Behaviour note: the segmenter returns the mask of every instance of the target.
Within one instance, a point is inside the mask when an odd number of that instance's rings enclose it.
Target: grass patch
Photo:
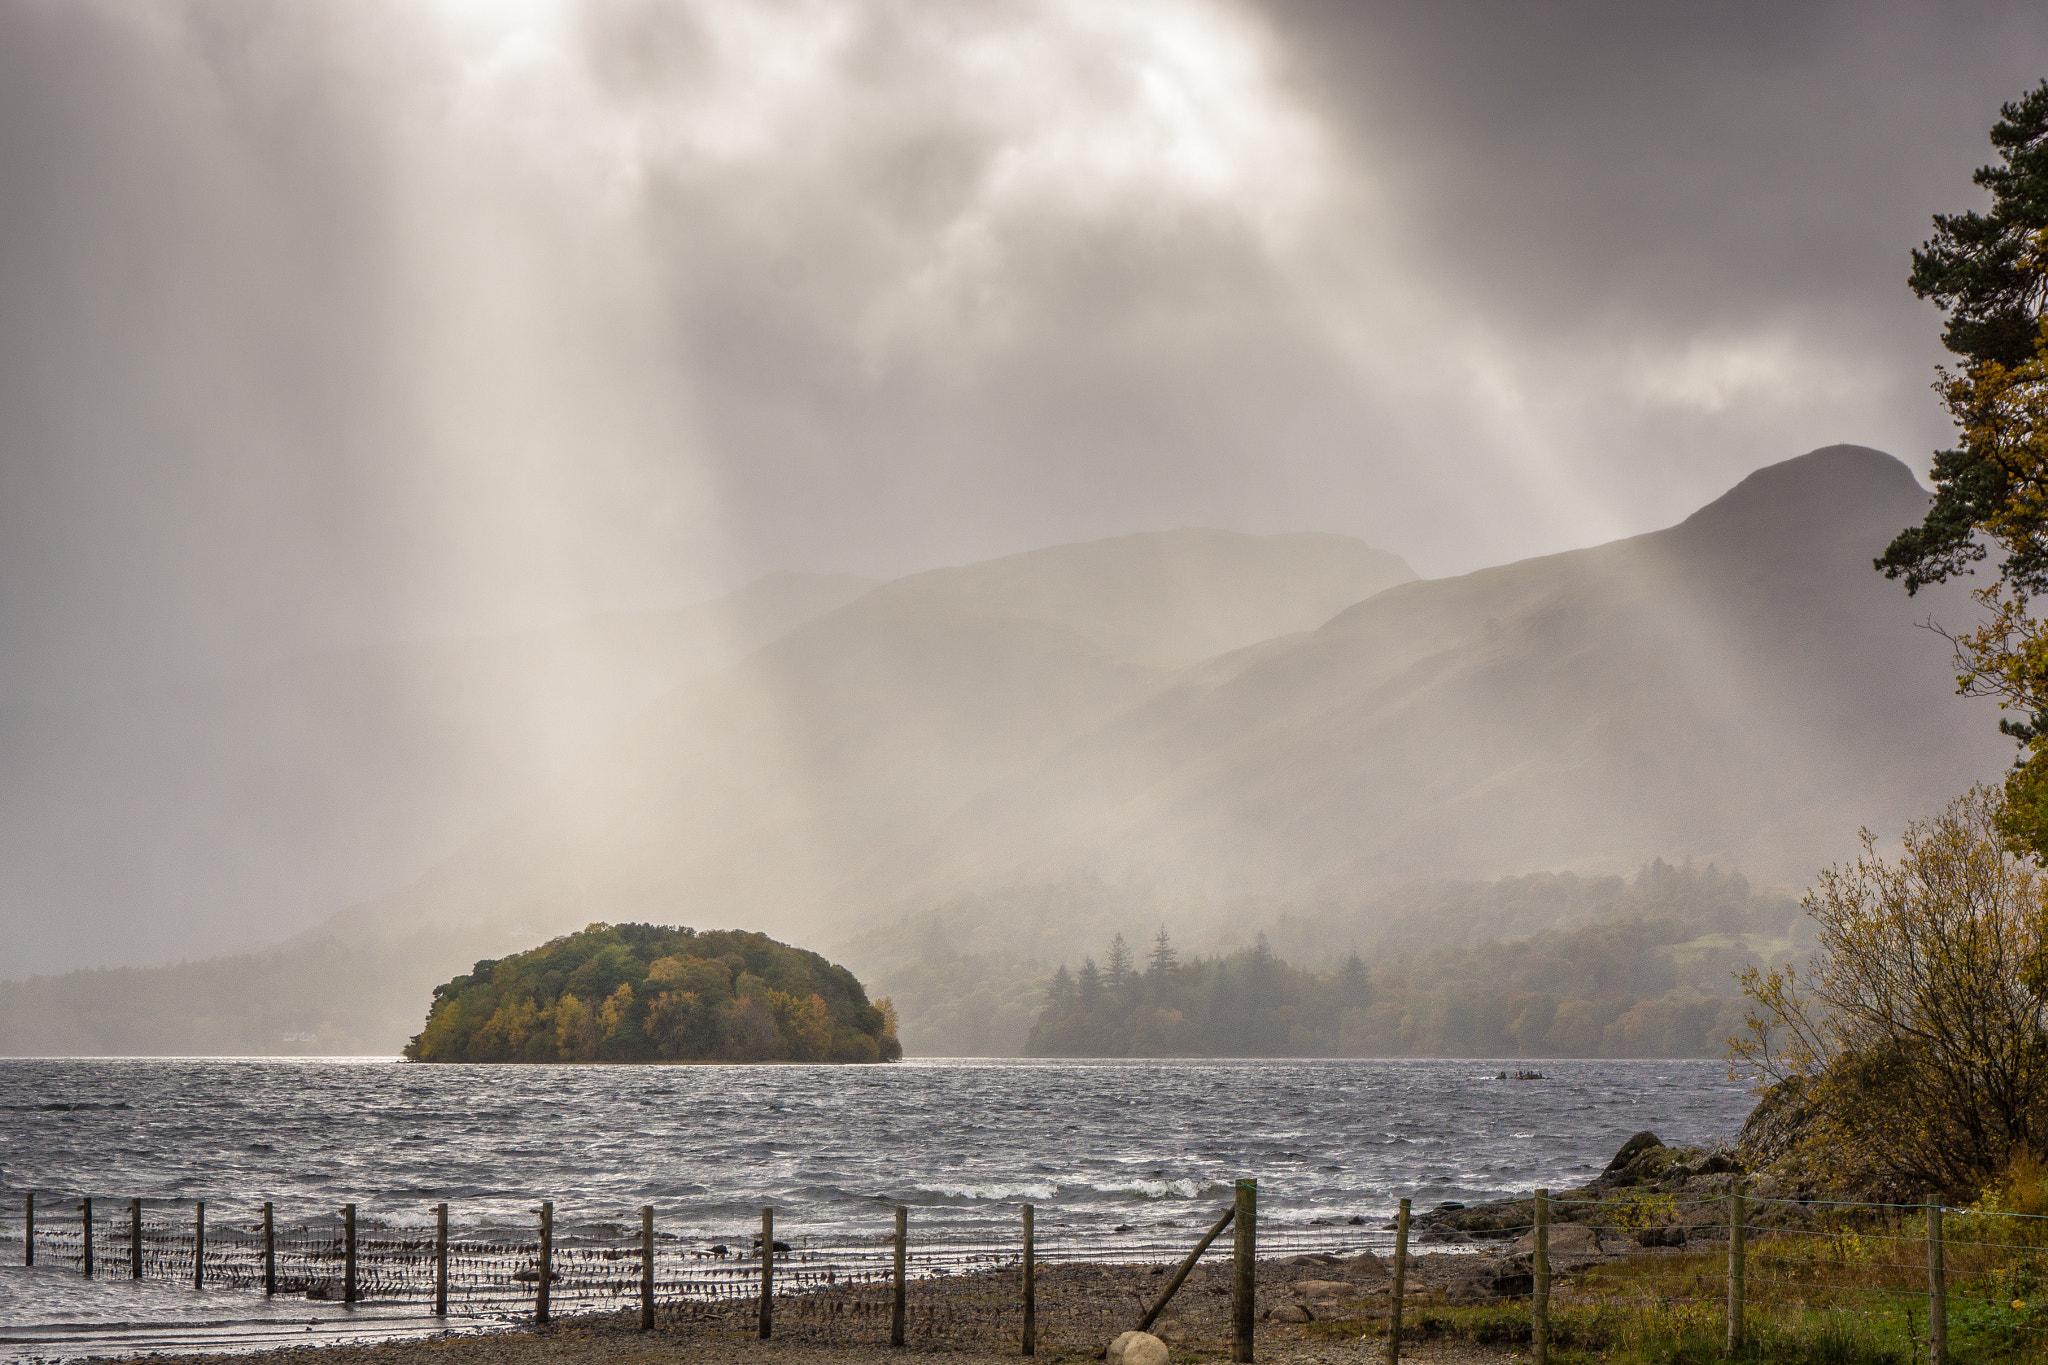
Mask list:
[[[1558,1305],[1551,1315],[1551,1358],[1555,1365],[1717,1365],[1724,1360],[1725,1323],[1718,1306],[1699,1304],[1652,1306],[1607,1303]],[[1917,1365],[1925,1350],[1901,1323],[1870,1322],[1857,1314],[1818,1312],[1752,1322],[1743,1348],[1732,1360],[1760,1365]],[[1411,1341],[1456,1340],[1526,1353],[1533,1343],[1527,1303],[1472,1307],[1424,1306],[1404,1320],[1404,1338]],[[1357,1338],[1359,1323],[1311,1323],[1313,1336]],[[1387,1324],[1383,1319],[1366,1326],[1364,1336],[1384,1337]],[[1952,1350],[1954,1360],[1967,1359]]]

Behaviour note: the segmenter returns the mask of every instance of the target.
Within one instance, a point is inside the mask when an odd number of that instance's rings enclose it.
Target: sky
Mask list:
[[[1982,203],[1970,180],[1999,107],[2048,74],[2048,12],[2033,4],[1375,4],[1354,0],[662,0],[0,1],[0,701],[122,688],[357,642],[504,630],[616,608],[690,602],[784,567],[886,576],[1050,544],[1172,526],[1348,532],[1440,575],[1668,525],[1757,467],[1838,440],[1886,448],[1921,470],[1947,430],[1932,392],[1939,318],[1903,282],[1930,215]]]

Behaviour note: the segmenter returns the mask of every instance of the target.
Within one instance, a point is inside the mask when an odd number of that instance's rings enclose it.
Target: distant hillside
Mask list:
[[[0,974],[15,976],[81,962],[155,962],[283,937],[342,907],[405,882],[538,795],[631,717],[681,682],[725,666],[792,628],[859,596],[874,584],[851,576],[778,574],[701,607],[601,617],[514,636],[402,643],[282,662],[261,672],[181,684],[138,695],[85,696],[61,705],[0,706],[0,915],[15,928]]]
[[[1158,667],[1178,667],[1281,635],[1314,629],[1348,606],[1387,588],[1416,578],[1404,560],[1345,536],[1307,533],[1252,536],[1209,530],[1181,530],[1056,547],[909,577],[889,584],[877,594],[874,606],[885,610],[1038,622],[1065,631],[1113,654]]]
[[[847,894],[862,901],[938,901],[968,887],[1060,882],[1081,873],[1174,898],[1222,902],[1241,896],[1349,900],[1417,878],[1483,878],[1540,868],[1622,872],[1654,856],[1720,858],[1766,881],[1802,883],[1816,866],[1851,852],[1859,825],[1890,833],[2011,760],[1988,705],[1956,699],[1946,643],[1916,626],[1931,612],[1964,621],[1972,608],[1959,589],[1907,596],[1871,570],[1871,557],[1927,503],[1905,466],[1873,450],[1834,446],[1753,474],[1731,492],[1670,530],[1449,579],[1408,583],[1361,602],[1319,629],[1199,664],[1087,732],[1028,776],[1006,783],[852,875]]]
[[[323,933],[375,936],[405,923],[470,924],[543,935],[596,918],[662,918],[678,907],[799,937],[826,936],[888,898],[845,892],[866,869],[891,867],[960,808],[1054,759],[1077,737],[1153,695],[1174,672],[1164,661],[1191,647],[1238,647],[1299,630],[1412,575],[1398,559],[1341,538],[1174,531],[1061,548],[897,580],[775,642],[728,671],[675,691],[550,794],[404,890],[338,919]]]
[[[1743,1002],[1680,980],[1705,972],[1697,924],[1671,919],[1623,921],[1434,955],[1422,962],[1370,965],[1355,953],[1333,970],[1318,972],[1293,965],[1272,953],[1264,937],[1231,953],[1176,961],[1163,940],[1149,962],[1135,957],[1122,939],[1111,941],[1101,965],[1091,956],[1073,973],[1063,964],[1048,981],[1025,1047],[1025,1055],[1079,1057],[1704,1057],[1725,1055],[1725,1040],[1742,1028]],[[1749,952],[1725,953],[1728,963],[1746,965],[1757,958]]]
[[[331,919],[299,942],[362,949],[425,932],[481,958],[603,919],[756,925],[791,939],[875,941],[879,927],[951,904],[980,904],[1020,922],[1020,938],[957,949],[984,959],[987,993],[952,1013],[997,1039],[1033,1009],[1019,981],[1080,901],[1032,888],[1080,888],[1117,916],[1164,905],[1217,932],[1272,921],[1274,933],[1367,939],[1415,915],[1397,897],[1412,882],[1487,882],[1540,869],[1592,880],[1663,858],[1735,866],[1764,883],[1801,885],[1817,866],[1852,853],[1859,825],[1887,835],[2010,760],[1986,706],[1956,699],[1944,642],[1915,626],[1930,612],[1964,621],[1972,609],[1960,589],[1908,598],[1869,561],[1927,502],[1905,466],[1873,450],[1833,446],[1758,472],[1677,527],[1605,545],[1429,582],[1354,541],[1191,532],[1128,537],[918,575],[878,589],[651,704],[562,780],[405,887]],[[900,996],[907,1040],[923,1045],[913,1002],[943,997],[931,956],[852,953],[871,980],[925,974]],[[1484,896],[1466,915],[1471,936],[1486,937]]]
[[[871,928],[836,951],[872,988],[894,998],[911,1055],[1023,1055],[1058,966],[1077,970],[1091,955],[1108,968],[1106,946],[1116,934],[1142,959],[1158,929],[1169,928],[1180,958],[1235,961],[1260,942],[1291,967],[1271,980],[1294,991],[1285,1005],[1329,1009],[1295,1050],[1311,1055],[1693,1055],[1739,1012],[1732,973],[1743,966],[1797,958],[1812,950],[1809,923],[1789,893],[1755,890],[1739,875],[1713,867],[1673,866],[1659,861],[1628,878],[1544,872],[1486,882],[1417,882],[1354,904],[1189,906],[1086,882],[989,892]],[[1367,964],[1373,989],[1370,1011],[1342,1027],[1335,995],[1312,982],[1333,978],[1354,955]],[[1055,1031],[1041,1045],[1098,1050],[1129,1046],[1137,1025],[1128,1019],[1105,1034],[1106,1021]],[[1175,1044],[1183,1050],[1252,1053],[1281,1045],[1240,1039],[1196,1023]],[[1195,973],[1175,987],[1200,999],[1215,983]],[[1193,1018],[1184,997],[1170,1006]]]
[[[887,1001],[871,1005],[854,975],[817,955],[753,933],[628,924],[594,924],[529,951],[475,964],[471,971],[436,987],[424,1028],[404,1050],[408,1060],[427,1062],[589,1062],[720,1061],[877,1062],[901,1057]]]
[[[675,690],[524,819],[510,820],[424,882],[249,956],[131,974],[81,973],[0,986],[0,1052],[395,1051],[419,1025],[411,1000],[476,958],[496,956],[595,920],[677,918],[680,905],[701,923],[708,904],[731,921],[777,922],[793,885],[810,898],[814,832],[840,826],[832,848],[858,850],[869,829],[945,805],[1060,742],[1088,720],[1147,691],[1188,651],[1240,645],[1318,623],[1354,600],[1413,575],[1398,560],[1344,537],[1184,531],[1122,538],[913,576],[815,621],[743,664]],[[471,715],[456,686],[432,693],[483,736],[519,738],[526,722],[480,703]],[[196,896],[213,883],[203,862],[182,880],[159,866],[160,877]],[[506,804],[521,799],[523,778],[507,778],[479,794]],[[116,982],[127,1000],[167,1001],[164,1008],[90,1003]],[[542,669],[522,696],[541,702],[559,690]],[[475,766],[452,760],[432,781],[473,780]],[[166,1015],[179,997],[194,1001],[189,1029]],[[409,827],[401,846],[415,848],[431,833]],[[669,880],[667,866],[678,860],[698,872]],[[202,798],[195,817],[227,819]],[[275,814],[257,812],[247,826],[260,832]],[[350,791],[346,760],[337,766],[337,786]]]
[[[1109,577],[1086,623],[1057,619],[1067,590],[989,592],[989,581],[1086,579],[1050,554],[904,579],[794,633],[724,675],[676,693],[551,795],[406,890],[334,926],[348,933],[423,920],[551,931],[601,915],[654,917],[679,904],[801,935],[831,935],[853,915],[896,914],[1009,887],[1100,881],[1189,905],[1358,903],[1417,879],[1485,879],[1537,869],[1624,873],[1655,857],[1718,859],[1769,882],[1802,883],[1816,866],[1852,851],[1858,826],[1890,831],[2008,761],[1986,708],[1955,698],[1944,642],[1915,626],[1930,610],[1962,618],[1970,606],[1958,591],[1909,598],[1870,569],[1870,558],[1927,500],[1902,464],[1875,451],[1835,446],[1760,472],[1677,527],[1611,544],[1369,594],[1325,624],[1172,670],[1145,661],[1166,616],[1203,619],[1210,573]],[[1203,542],[1209,559],[1249,558],[1247,537]],[[1157,560],[1143,537],[1115,543],[1127,564]],[[1107,552],[1076,547],[1095,573]]]
[[[477,954],[473,936],[428,933],[354,944],[328,940],[154,968],[91,969],[0,984],[0,1056],[156,1056],[393,1055],[420,1026],[434,986]],[[530,940],[495,945],[499,953],[525,946]]]

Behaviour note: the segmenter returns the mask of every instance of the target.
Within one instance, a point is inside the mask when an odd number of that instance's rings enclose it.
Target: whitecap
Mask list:
[[[1049,1182],[1030,1182],[975,1184],[933,1182],[915,1184],[911,1187],[915,1192],[938,1195],[949,1198],[983,1201],[999,1201],[1023,1199],[1048,1200],[1056,1197],[1059,1187]]]

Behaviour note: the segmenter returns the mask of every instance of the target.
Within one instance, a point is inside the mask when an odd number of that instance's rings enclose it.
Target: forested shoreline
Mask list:
[[[1162,926],[1141,963],[1121,935],[1074,971],[1062,964],[1049,981],[1025,1051],[1034,1056],[1333,1056],[1616,1057],[1721,1055],[1744,1021],[1736,974],[1748,966],[1792,956],[1797,907],[1779,897],[1755,896],[1735,873],[1653,864],[1633,885],[1637,913],[1621,920],[1549,930],[1518,940],[1443,947],[1420,953],[1350,954],[1333,970],[1315,971],[1277,957],[1262,933],[1251,947],[1182,960]]]

